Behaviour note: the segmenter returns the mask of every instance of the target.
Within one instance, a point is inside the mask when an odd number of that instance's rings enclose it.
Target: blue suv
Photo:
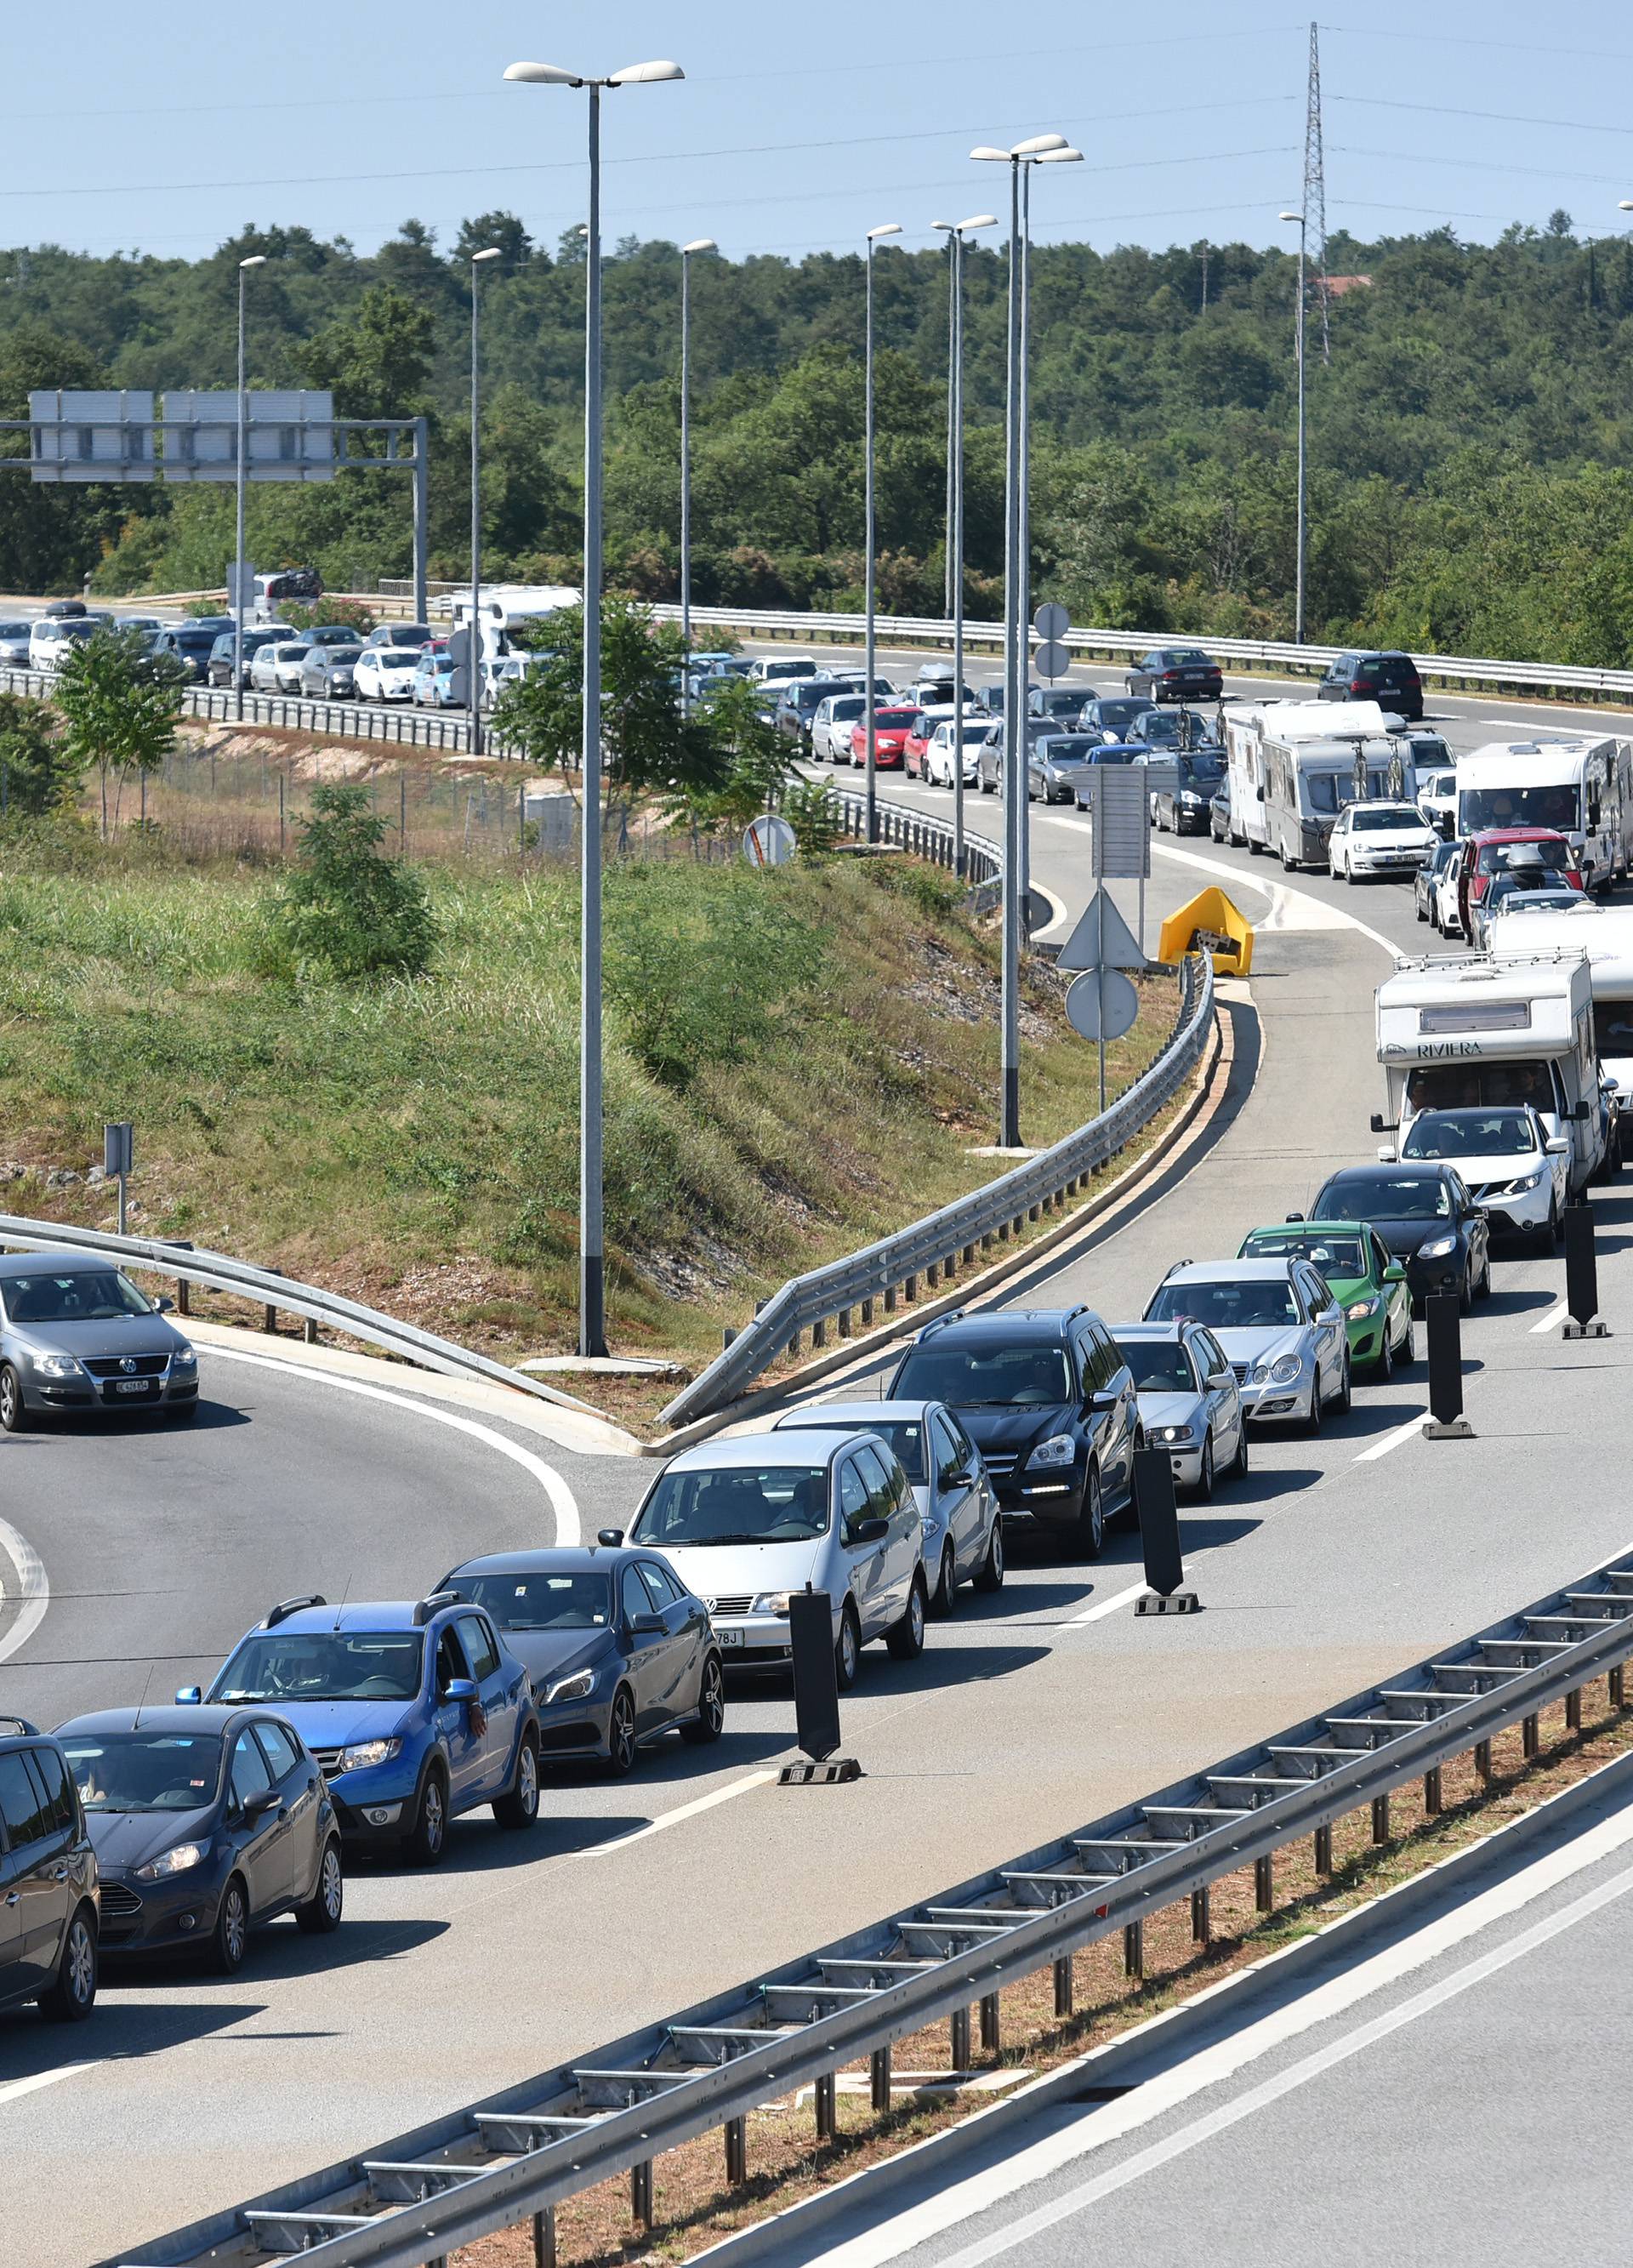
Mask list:
[[[183,1689],[177,1701],[269,1705],[297,1728],[322,1770],[343,1837],[358,1846],[400,1845],[410,1860],[430,1866],[442,1858],[450,1818],[487,1804],[502,1827],[525,1830],[538,1817],[539,1719],[529,1677],[483,1610],[445,1591],[416,1602],[329,1605],[319,1595],[283,1602],[242,1639],[208,1690]]]

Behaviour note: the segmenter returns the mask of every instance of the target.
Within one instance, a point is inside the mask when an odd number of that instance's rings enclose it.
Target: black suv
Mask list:
[[[60,1743],[18,1717],[0,1717],[0,2010],[34,1999],[51,2018],[71,2021],[89,2015],[94,2003],[98,1979],[98,1867],[71,1777]]]
[[[1404,652],[1350,651],[1339,654],[1320,680],[1316,688],[1318,698],[1335,701],[1370,700],[1409,722],[1420,721],[1424,714],[1423,683],[1412,658]]]
[[[886,1398],[943,1401],[952,1407],[980,1450],[1005,1518],[1025,1517],[1086,1558],[1099,1556],[1108,1519],[1133,1510],[1133,1454],[1138,1444],[1138,1412],[1133,1378],[1103,1322],[1085,1305],[1064,1309],[956,1313],[931,1323],[908,1348],[886,1390]]]

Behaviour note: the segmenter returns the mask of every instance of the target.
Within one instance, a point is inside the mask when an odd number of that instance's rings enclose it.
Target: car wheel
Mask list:
[[[916,1571],[910,1587],[908,1605],[901,1616],[886,1633],[886,1648],[894,1660],[908,1661],[916,1660],[923,1651],[927,1603],[923,1572]]]
[[[610,1713],[607,1765],[613,1778],[626,1778],[634,1769],[638,1755],[636,1714],[632,1698],[627,1688],[621,1686],[614,1694]]]
[[[439,1766],[427,1771],[417,1799],[413,1823],[405,1839],[405,1853],[412,1864],[429,1867],[439,1863],[445,1852],[447,1819],[447,1786]]]
[[[1204,1440],[1199,1480],[1196,1493],[1200,1500],[1205,1503],[1210,1501],[1214,1493],[1216,1478],[1215,1460],[1212,1434],[1210,1429]]]
[[[1474,1292],[1471,1270],[1466,1267],[1460,1282],[1458,1295],[1460,1314],[1466,1317],[1473,1312]]]
[[[1415,896],[1415,908],[1416,918],[1421,923],[1429,920],[1429,914],[1420,896]]]
[[[1489,1251],[1484,1259],[1479,1280],[1474,1286],[1474,1298],[1482,1301],[1490,1299],[1493,1291],[1490,1260]]]
[[[1347,857],[1343,865],[1342,878],[1347,887],[1354,887],[1356,878]]]
[[[496,1821],[503,1828],[513,1830],[526,1830],[534,1825],[538,1818],[540,1789],[536,1737],[530,1729],[522,1734],[512,1786],[507,1793],[494,1802],[492,1808]]]
[[[836,1680],[838,1690],[842,1694],[854,1687],[858,1673],[861,1646],[860,1630],[854,1602],[848,1597],[842,1611],[840,1631],[835,1647]]]
[[[295,1910],[298,1927],[307,1934],[330,1933],[338,1929],[342,1919],[344,1897],[343,1869],[340,1844],[333,1838],[325,1846],[313,1896]]]
[[[92,2014],[97,1993],[99,1963],[97,1934],[90,1907],[81,1905],[70,1920],[55,1977],[39,2001],[48,2020],[68,2022],[82,2021]]]
[[[1002,1589],[1004,1580],[1004,1566],[1001,1518],[995,1515],[988,1550],[981,1567],[974,1580],[975,1590],[984,1594],[993,1594]]]
[[[10,1433],[22,1430],[26,1423],[26,1412],[18,1373],[11,1364],[0,1365],[0,1428]]]
[[[1380,1383],[1387,1383],[1393,1375],[1394,1365],[1394,1351],[1390,1340],[1387,1314],[1381,1336],[1379,1351],[1372,1366],[1374,1378]]]
[[[1248,1430],[1246,1418],[1244,1414],[1239,1419],[1239,1443],[1237,1454],[1231,1469],[1232,1476],[1238,1480],[1244,1480],[1248,1476],[1249,1466]]]
[[[219,1975],[232,1976],[242,1967],[246,1954],[249,1920],[246,1889],[240,1876],[232,1874],[223,1890],[209,1948],[210,1966]]]
[[[697,1712],[680,1727],[682,1739],[693,1745],[708,1745],[718,1741],[724,1730],[725,1709],[723,1666],[719,1656],[712,1651],[705,1657]]]
[[[1323,1409],[1320,1388],[1320,1372],[1318,1364],[1311,1395],[1310,1407],[1304,1422],[1303,1431],[1311,1437],[1319,1436],[1322,1428]]]
[[[936,1587],[930,1599],[930,1611],[937,1619],[945,1619],[953,1614],[954,1604],[955,1585],[954,1558],[951,1544],[947,1543],[943,1548]]]
[[[1348,1414],[1352,1407],[1352,1376],[1347,1348],[1342,1359],[1340,1388],[1335,1398],[1336,1409],[1340,1416]]]
[[[1097,1560],[1104,1546],[1106,1526],[1103,1496],[1098,1466],[1091,1466],[1086,1482],[1083,1509],[1075,1528],[1065,1532],[1069,1545],[1074,1546],[1078,1556],[1086,1560]]]

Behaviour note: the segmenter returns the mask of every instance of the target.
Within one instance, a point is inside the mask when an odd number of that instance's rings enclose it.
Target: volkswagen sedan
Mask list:
[[[10,1433],[24,1427],[31,1416],[44,1413],[156,1410],[188,1420],[196,1414],[198,1388],[197,1355],[182,1334],[164,1318],[173,1305],[167,1297],[151,1301],[109,1263],[83,1253],[61,1251],[0,1257],[0,1427]]]

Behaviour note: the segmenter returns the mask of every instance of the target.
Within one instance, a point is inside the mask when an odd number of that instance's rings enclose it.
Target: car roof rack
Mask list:
[[[274,1628],[297,1612],[327,1605],[327,1600],[323,1595],[315,1594],[291,1598],[279,1602],[266,1616],[263,1627],[269,1630]]]
[[[930,1321],[916,1336],[921,1343],[948,1325],[966,1318],[967,1311],[961,1307]]]
[[[37,1737],[40,1730],[33,1722],[19,1715],[7,1713],[0,1715],[0,1737]]]
[[[429,1594],[416,1603],[413,1615],[414,1627],[423,1627],[435,1615],[451,1606],[462,1603],[459,1594],[452,1591],[441,1591]]]

